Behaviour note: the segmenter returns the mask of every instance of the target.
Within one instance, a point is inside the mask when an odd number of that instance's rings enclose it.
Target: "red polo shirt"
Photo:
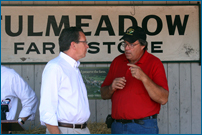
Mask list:
[[[117,119],[129,119],[127,120],[135,119],[139,119],[156,114],[158,114],[160,110],[160,104],[153,101],[149,96],[142,82],[133,77],[132,76],[128,66],[127,65],[128,61],[124,54],[121,54],[112,61],[108,74],[105,79],[101,87],[111,85],[114,79],[117,78],[121,77],[125,77],[127,82],[124,88],[125,89],[115,91],[113,94],[111,99],[112,103],[112,118]],[[135,65],[139,66],[143,71],[145,73],[153,80],[153,82],[167,90],[168,90],[168,87],[167,80],[164,68],[162,63],[159,58],[158,58],[151,54],[146,51],[145,52],[141,58]]]

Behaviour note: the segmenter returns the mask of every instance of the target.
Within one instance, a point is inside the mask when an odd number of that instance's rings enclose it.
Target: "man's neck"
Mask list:
[[[75,57],[75,53],[72,52],[68,50],[67,51],[63,51],[63,53],[64,53],[76,61],[77,61],[79,60]]]

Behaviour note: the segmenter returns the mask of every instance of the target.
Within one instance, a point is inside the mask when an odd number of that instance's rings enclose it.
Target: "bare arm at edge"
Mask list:
[[[60,134],[60,132],[58,126],[54,126],[52,125],[46,124],[46,126],[51,134]]]

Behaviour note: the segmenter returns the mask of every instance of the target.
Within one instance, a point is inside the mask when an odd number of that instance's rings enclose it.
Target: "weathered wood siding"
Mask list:
[[[168,104],[162,106],[158,119],[158,123],[160,131],[160,134],[201,134],[201,66],[197,63],[164,63],[170,91]],[[127,4],[190,4],[196,4],[198,1],[1,1],[1,4],[12,4],[22,5],[26,4],[33,5],[47,4],[48,5],[52,4],[56,5],[69,4]],[[16,70],[33,89],[40,100],[40,93],[41,77],[45,64],[34,64],[32,65],[4,65]],[[104,122],[106,117],[111,111],[111,100],[89,100],[91,115],[89,121],[94,122]],[[29,122],[31,125],[31,127],[36,127],[40,126],[39,116],[39,112],[37,109],[36,117],[34,122]],[[110,64],[83,64],[80,66],[87,67],[98,67],[100,66],[109,68]],[[22,107],[18,107],[18,114],[21,108]],[[29,126],[27,123],[27,129]]]

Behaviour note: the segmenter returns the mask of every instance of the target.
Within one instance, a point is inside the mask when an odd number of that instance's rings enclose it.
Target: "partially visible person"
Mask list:
[[[46,125],[47,129],[46,130],[46,134],[90,134],[89,130],[86,123],[89,118],[90,114],[89,104],[88,102],[87,91],[80,72],[78,67],[80,64],[79,59],[86,57],[87,50],[89,47],[87,43],[86,38],[81,28],[74,27],[70,27],[62,30],[62,31],[59,37],[59,42],[60,52],[59,56],[55,58],[48,62],[44,69],[42,76],[41,95],[40,108],[39,106],[40,116],[40,120],[42,125]]]
[[[101,95],[103,99],[111,99],[112,103],[112,117],[114,120],[111,126],[111,130],[112,134],[158,134],[157,116],[160,110],[160,106],[166,104],[168,100],[169,91],[168,86],[167,80],[164,68],[162,63],[160,59],[151,54],[147,52],[147,47],[146,34],[144,30],[140,27],[136,26],[132,26],[127,29],[123,36],[120,40],[124,40],[122,44],[125,50],[125,53],[120,55],[113,60],[110,67],[108,74],[105,79],[101,87]]]
[[[6,100],[10,100],[10,103],[8,104],[9,110],[9,112],[6,112],[6,118],[3,119],[8,120],[14,120],[17,111],[18,105],[18,99],[20,99],[21,100],[22,108],[19,115],[18,120],[21,124],[24,124],[26,120],[34,120],[38,104],[38,100],[36,95],[34,91],[32,89],[22,78],[16,71],[10,68],[1,65],[1,101],[3,102]]]

